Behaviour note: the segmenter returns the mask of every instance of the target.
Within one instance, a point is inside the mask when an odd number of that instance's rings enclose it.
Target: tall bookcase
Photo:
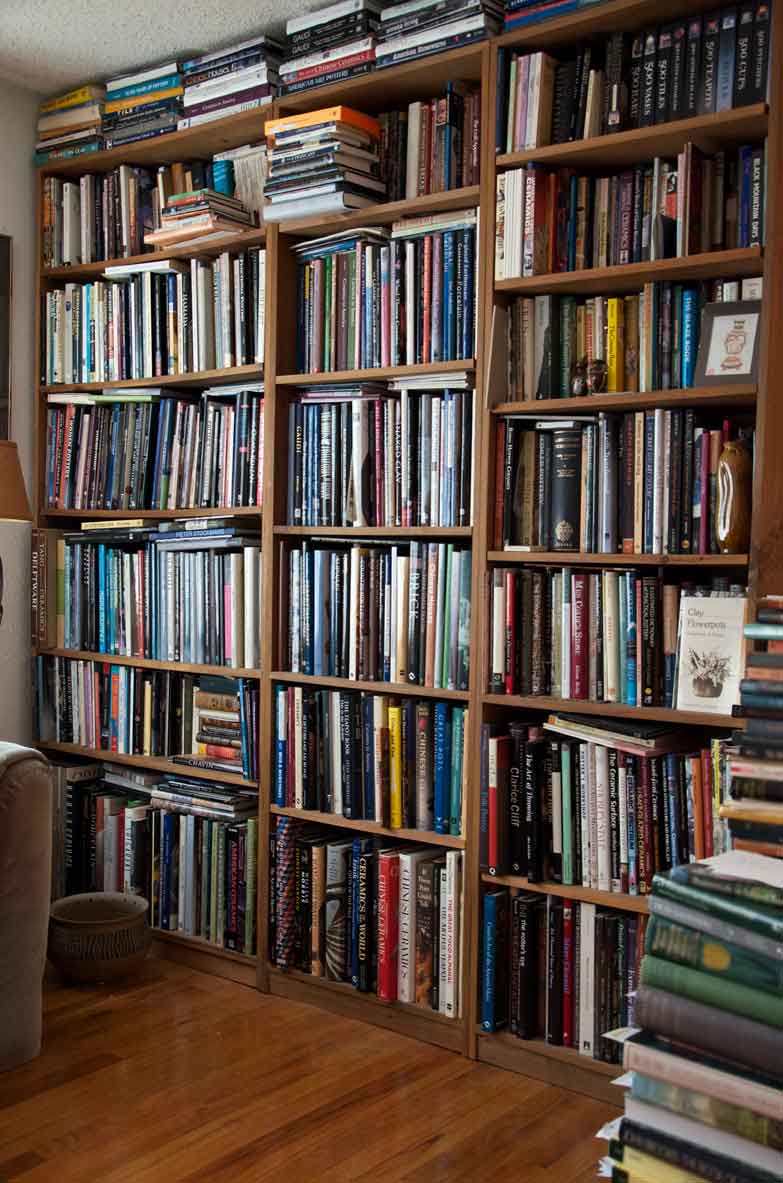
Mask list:
[[[267,252],[265,364],[154,380],[156,385],[199,388],[263,376],[265,392],[264,506],[240,510],[102,511],[45,509],[46,387],[37,383],[36,519],[40,525],[65,530],[89,518],[153,518],[221,515],[261,517],[263,622],[260,669],[237,671],[260,681],[258,901],[258,953],[256,958],[230,953],[201,941],[155,931],[160,953],[270,992],[388,1027],[488,1062],[609,1100],[617,1099],[609,1084],[614,1068],[564,1048],[479,1031],[477,1002],[480,944],[479,794],[481,725],[521,710],[541,719],[562,700],[488,694],[490,606],[488,584],[494,565],[634,566],[654,571],[670,567],[731,571],[749,583],[751,597],[778,590],[783,572],[783,535],[777,522],[783,501],[783,469],[776,454],[783,415],[774,385],[783,357],[778,325],[783,315],[783,292],[776,260],[783,245],[783,214],[778,203],[783,85],[779,45],[770,64],[771,103],[603,137],[501,156],[494,151],[498,47],[555,52],[619,29],[630,31],[712,8],[705,0],[610,0],[590,8],[481,43],[280,100],[262,111],[230,117],[203,127],[43,168],[39,180],[39,228],[41,224],[43,177],[107,171],[120,163],[151,165],[198,158],[263,137],[263,123],[274,116],[345,103],[372,114],[436,95],[454,78],[481,86],[481,177],[479,186],[385,204],[347,214],[270,225],[238,240],[237,247],[264,243]],[[697,556],[512,554],[491,550],[496,422],[501,413],[532,411],[536,414],[683,406],[757,410],[752,542],[749,556]],[[316,824],[464,850],[462,1015],[450,1020],[420,1007],[382,1001],[342,984],[269,965],[267,943],[269,833],[279,814],[294,814]],[[494,270],[496,171],[532,161],[587,169],[630,165],[663,154],[676,154],[688,140],[709,150],[768,137],[766,249],[750,248],[640,264],[495,282]],[[475,377],[474,498],[472,525],[458,528],[308,528],[286,522],[288,405],[298,385],[395,378],[450,369],[472,371]],[[470,690],[453,692],[290,674],[281,669],[276,646],[280,540],[305,537],[460,540],[473,548]],[[758,384],[509,404],[501,329],[508,300],[516,295],[617,293],[637,289],[649,278],[700,281],[764,274],[763,320]],[[479,208],[480,261],[476,278],[477,344],[474,361],[312,375],[295,374],[296,266],[291,247],[309,238],[352,227],[389,224],[401,218],[473,207]],[[465,826],[460,838],[386,829],[377,824],[276,807],[273,803],[274,732],[273,688],[278,682],[451,700],[467,705]],[[610,717],[664,720],[698,729],[730,728],[737,720],[657,708],[569,702],[569,709]],[[644,913],[647,899],[511,878],[492,881]],[[35,332],[40,358],[43,293],[69,280],[101,275],[106,263],[44,270],[38,262]],[[165,760],[111,756],[114,761],[156,770],[170,768]],[[90,752],[70,745],[48,744],[52,755]],[[167,669],[167,663],[127,658],[126,664]],[[196,249],[165,252],[172,259],[211,253]],[[150,386],[142,379],[112,386]],[[196,674],[209,667],[176,666]]]

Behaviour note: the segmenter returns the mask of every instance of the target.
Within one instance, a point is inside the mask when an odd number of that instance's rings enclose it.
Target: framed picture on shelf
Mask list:
[[[744,627],[748,600],[743,596],[712,597],[711,596],[681,596],[676,659],[675,709],[730,715],[734,706],[739,702],[739,685],[744,669]]]
[[[757,300],[707,304],[703,311],[702,327],[694,383],[696,387],[723,383],[756,382],[758,366],[758,347],[760,335],[761,302]]]

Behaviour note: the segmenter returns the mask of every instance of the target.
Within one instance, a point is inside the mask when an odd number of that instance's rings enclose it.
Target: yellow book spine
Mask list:
[[[335,122],[341,122],[349,124],[368,132],[371,136],[378,138],[380,134],[380,126],[377,120],[363,113],[342,105],[337,105],[308,112],[298,115],[287,116],[267,121],[264,126],[265,136],[274,138],[280,132]]]
[[[403,824],[402,813],[402,708],[398,706],[390,706],[388,710],[389,741],[390,783],[390,829],[401,829]]]
[[[628,1183],[703,1183],[702,1179],[691,1172],[627,1146],[622,1147],[622,1159],[618,1164],[628,1177]]]
[[[166,89],[130,98],[111,100],[105,103],[105,113],[109,114],[124,109],[131,109],[143,106],[166,99],[183,95],[183,86],[176,86]]]
[[[607,390],[611,393],[616,393],[622,391],[624,387],[623,304],[621,298],[612,297],[607,300]]]
[[[43,115],[99,99],[103,96],[104,92],[103,88],[86,85],[53,99],[48,100],[40,104],[39,114]]]

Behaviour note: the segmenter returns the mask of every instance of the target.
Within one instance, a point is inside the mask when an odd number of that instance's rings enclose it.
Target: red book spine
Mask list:
[[[702,749],[700,753],[703,802],[704,846],[705,858],[714,856],[713,821],[713,772],[710,749]]]
[[[563,989],[562,1012],[563,1046],[568,1047],[574,1047],[574,1007],[573,1003],[574,971],[574,932],[573,901],[566,899],[563,903]]]
[[[384,518],[384,475],[383,452],[383,403],[380,399],[374,401],[374,459],[375,481],[375,526],[382,526],[386,524]]]
[[[576,699],[586,699],[588,695],[588,639],[585,625],[587,612],[587,574],[583,572],[572,575],[572,649],[571,672],[571,698]]]
[[[642,617],[642,579],[637,577],[636,582],[636,669],[637,673],[636,680],[636,707],[641,706],[643,701],[643,640]]]
[[[510,695],[515,693],[516,683],[516,572],[508,570],[504,573],[505,591],[504,665],[504,674],[505,692]]]
[[[432,235],[425,235],[424,239],[423,262],[423,330],[422,357],[425,364],[431,362],[431,287],[432,265]]]
[[[700,468],[700,512],[698,550],[699,554],[708,554],[710,549],[709,544],[709,466],[710,434],[705,429],[700,438],[700,445],[701,453],[699,458]]]
[[[494,539],[494,549],[501,549],[503,545],[504,491],[505,475],[505,456],[506,422],[503,418],[497,423],[496,441],[495,488]]]
[[[399,857],[393,855],[379,857],[378,874],[378,935],[377,958],[377,997],[385,1001],[395,1001],[397,997],[398,969],[399,911]]]

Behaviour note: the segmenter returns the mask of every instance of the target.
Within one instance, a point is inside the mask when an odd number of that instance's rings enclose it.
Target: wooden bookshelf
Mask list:
[[[403,841],[455,849],[465,849],[465,839],[457,836],[407,828],[394,829],[375,822],[359,819],[352,819],[326,812],[271,805],[270,812],[276,816],[285,816],[295,818],[341,829],[347,829]]]
[[[45,649],[39,648],[34,650],[35,656],[54,657],[62,657],[76,660],[93,661],[115,665],[124,665],[143,669],[169,671],[175,670],[183,673],[219,675],[231,678],[242,678],[258,680],[261,676],[261,670],[226,666],[150,659],[141,657],[120,655],[89,651],[74,650],[63,648],[55,648]]]
[[[263,377],[263,367],[252,364],[227,368],[141,378],[102,382],[86,382],[70,384],[40,385],[41,394],[91,393],[101,393],[105,391],[164,388],[193,387],[199,388],[241,382],[246,379],[252,381],[260,381]]]
[[[472,372],[477,368],[475,359],[408,365],[303,374],[281,374],[276,377],[276,384],[282,386],[297,386],[330,385],[338,383],[352,383],[397,380],[451,372]]]
[[[273,681],[286,683],[308,685],[321,688],[329,688],[352,691],[365,691],[371,693],[421,698],[431,698],[459,702],[467,702],[470,698],[469,691],[441,689],[413,684],[343,678],[323,675],[309,675],[276,670],[270,677]]]
[[[589,1096],[620,1108],[623,1102],[623,1091],[611,1082],[622,1073],[622,1069],[617,1065],[583,1056],[576,1050],[549,1044],[541,1039],[522,1040],[505,1030],[489,1033],[477,1029],[477,1059],[490,1065],[534,1077],[555,1086]]]
[[[432,526],[428,527],[366,526],[349,527],[327,526],[308,527],[302,526],[274,526],[273,531],[276,537],[316,537],[328,539],[357,540],[361,538],[376,539],[469,539],[472,535],[472,527],[446,527]]]
[[[511,875],[492,875],[483,872],[481,878],[486,885],[504,886],[530,892],[535,892],[627,911],[648,914],[647,896],[612,892],[578,886],[569,886],[558,883],[542,881],[530,882],[526,877]]]
[[[255,986],[257,974],[257,958],[228,950],[199,938],[186,936],[182,933],[152,928],[153,947],[157,955],[166,959],[176,961],[193,969],[233,981],[245,986]]]
[[[227,236],[218,241],[180,245],[132,256],[56,267],[40,267],[41,279],[52,282],[68,282],[72,280],[87,280],[101,277],[108,267],[147,263],[153,260],[160,260],[213,257],[228,250],[233,252],[264,244],[266,236],[265,226]]]
[[[720,386],[648,392],[631,392],[596,394],[582,397],[542,399],[528,401],[499,403],[491,408],[493,415],[504,415],[524,414],[528,415],[592,413],[602,411],[621,411],[652,408],[705,407],[724,407],[751,408],[755,406],[758,388],[754,385],[732,383]]]
[[[43,518],[62,519],[71,519],[77,521],[125,521],[145,519],[150,521],[180,519],[185,520],[216,518],[250,517],[257,518],[261,515],[261,508],[256,506],[248,507],[213,507],[168,509],[164,510],[146,509],[115,510],[111,509],[64,509],[46,507],[39,510],[39,516]]]
[[[323,217],[292,219],[280,222],[280,230],[286,233],[318,236],[360,226],[373,225],[390,226],[393,222],[403,219],[467,209],[478,205],[480,197],[480,187],[477,185],[424,195],[417,198],[378,204],[351,212]]]
[[[661,707],[637,707],[619,703],[597,702],[541,696],[506,695],[486,693],[481,697],[486,706],[503,706],[518,710],[534,710],[552,713],[572,713],[643,721],[668,722],[673,725],[684,725],[717,729],[742,729],[746,723],[743,718],[704,712],[685,711]]]
[[[77,744],[52,741],[39,741],[38,746],[48,752],[92,758],[96,761],[102,761],[124,765],[144,771],[167,773],[171,775],[214,781],[249,789],[257,789],[257,782],[233,773],[213,771],[177,762],[168,758],[125,754],[103,749],[91,748]]]
[[[720,555],[716,554],[696,555],[683,554],[663,555],[614,553],[608,554],[579,552],[499,550],[488,551],[487,562],[510,565],[530,565],[622,567],[648,566],[653,567],[707,567],[740,568],[748,566],[749,555]]]

